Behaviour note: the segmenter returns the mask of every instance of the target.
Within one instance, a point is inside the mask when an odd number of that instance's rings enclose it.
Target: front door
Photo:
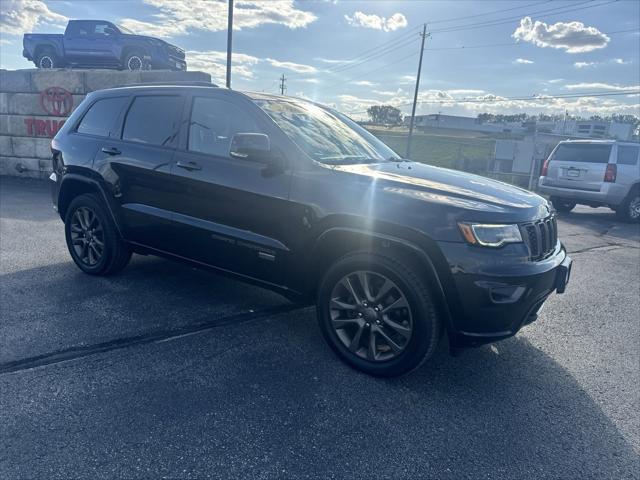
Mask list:
[[[227,91],[196,94],[187,100],[188,123],[183,130],[183,138],[174,158],[172,170],[179,199],[176,203],[174,221],[181,238],[178,244],[178,254],[231,271],[277,284],[282,282],[282,267],[289,253],[286,237],[286,227],[290,220],[287,200],[289,191],[290,175],[286,168],[274,170],[266,164],[229,156],[230,141],[235,133],[269,133],[269,128],[260,117],[258,107],[232,97]],[[272,152],[279,148],[272,143]]]

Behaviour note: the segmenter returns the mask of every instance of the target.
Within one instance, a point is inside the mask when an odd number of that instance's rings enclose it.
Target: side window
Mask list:
[[[254,119],[247,113],[232,103],[222,100],[204,97],[194,97],[189,127],[188,150],[203,153],[224,157],[228,157],[231,139],[235,133],[261,133]]]
[[[113,34],[114,29],[113,28],[110,24],[104,23],[99,23],[94,26],[96,27],[95,28],[94,33],[98,35],[108,35]]]
[[[157,145],[165,145],[171,142],[177,132],[177,128],[181,111],[182,98],[178,96],[156,96],[140,96],[135,98],[125,118],[122,139],[132,141]]]
[[[113,126],[117,116],[123,107],[127,99],[126,97],[117,97],[113,98],[107,98],[96,101],[89,109],[83,117],[77,128],[78,133],[94,135],[105,137],[109,136],[111,127]]]
[[[640,147],[632,146],[627,146],[619,145],[618,148],[617,160],[617,164],[622,165],[638,165],[638,156],[640,149]]]

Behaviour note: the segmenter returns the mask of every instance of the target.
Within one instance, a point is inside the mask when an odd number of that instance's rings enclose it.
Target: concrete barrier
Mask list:
[[[7,175],[38,178],[45,178],[51,173],[50,148],[50,141],[65,120],[84,98],[86,94],[92,91],[135,83],[190,81],[211,82],[210,74],[202,72],[153,71],[134,72],[111,70],[80,70],[66,69],[44,70],[31,69],[27,70],[0,70],[0,175]],[[59,101],[50,102],[51,95],[55,96]]]

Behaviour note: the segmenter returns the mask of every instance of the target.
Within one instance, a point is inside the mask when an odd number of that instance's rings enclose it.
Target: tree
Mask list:
[[[390,105],[375,105],[367,108],[367,113],[373,123],[384,124],[398,124],[402,122],[402,115],[401,110],[397,108]]]

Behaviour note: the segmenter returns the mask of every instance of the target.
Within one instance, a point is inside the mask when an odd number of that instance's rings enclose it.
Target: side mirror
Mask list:
[[[265,134],[255,133],[237,133],[232,137],[229,154],[230,156],[235,158],[259,162],[268,163],[271,157],[271,149],[269,136]]]

